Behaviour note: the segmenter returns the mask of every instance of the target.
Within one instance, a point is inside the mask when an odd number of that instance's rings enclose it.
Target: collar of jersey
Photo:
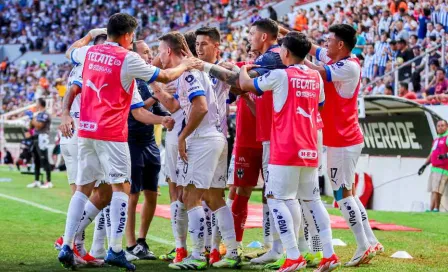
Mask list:
[[[104,44],[106,44],[114,46],[119,46],[119,44],[115,42],[106,41]]]
[[[273,44],[275,45],[271,45],[268,49],[267,51],[270,51],[271,49],[279,47],[279,45],[277,44]]]
[[[445,133],[437,135],[440,137],[443,137],[448,136],[448,129]]]

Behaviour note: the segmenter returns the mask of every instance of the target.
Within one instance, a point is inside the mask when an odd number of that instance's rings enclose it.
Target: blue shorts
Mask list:
[[[160,155],[158,147],[155,143],[145,144],[137,144],[129,142],[129,146],[131,157],[131,194],[135,194],[140,192],[146,190],[157,192],[158,187],[159,173],[161,168],[160,161]]]

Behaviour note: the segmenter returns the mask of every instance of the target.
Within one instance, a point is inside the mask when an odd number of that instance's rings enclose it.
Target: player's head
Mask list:
[[[131,44],[133,40],[135,30],[138,26],[137,21],[134,17],[128,14],[122,13],[116,13],[110,17],[107,26],[107,35],[109,39],[120,44],[123,48],[128,48]]]
[[[329,28],[329,35],[327,39],[327,46],[328,50],[327,55],[332,59],[342,54],[347,55],[351,52],[355,45],[357,40],[356,37],[356,30],[351,26],[347,24],[335,24]]]
[[[39,111],[44,110],[46,107],[46,102],[44,98],[38,98],[36,102],[37,102],[36,105],[37,105],[36,109]]]
[[[101,34],[97,36],[96,36],[93,42],[94,45],[103,44],[107,39],[107,34]]]
[[[220,42],[220,34],[217,28],[213,27],[201,27],[195,31],[196,37],[196,51],[200,59],[206,62],[215,62],[218,55]]]
[[[194,31],[189,31],[184,34],[184,37],[186,41],[190,51],[191,51],[194,57],[198,57],[196,50],[196,35]]]
[[[303,61],[310,50],[312,45],[310,41],[307,38],[305,34],[293,31],[287,34],[282,40],[282,44],[280,54],[282,61],[285,65],[291,65],[299,63]]]
[[[438,134],[443,134],[447,131],[448,127],[448,124],[446,120],[441,120],[437,122],[437,127],[436,129]]]
[[[276,22],[270,19],[266,18],[267,19],[260,19],[253,23],[250,29],[248,38],[253,50],[261,52],[265,46],[263,45],[268,45],[275,44],[277,40],[278,32],[278,26]]]
[[[177,58],[181,58],[182,54],[183,44],[186,44],[185,37],[179,32],[176,31],[165,34],[159,38],[160,43],[159,44],[159,53],[160,59],[164,68],[169,68],[175,66],[172,61]]]
[[[139,55],[145,62],[149,64],[152,61],[153,57],[153,53],[152,51],[146,43],[142,40],[139,40],[132,43],[132,51],[133,51],[139,54]]]
[[[260,52],[252,50],[251,46],[249,43],[246,47],[247,57],[246,61],[252,62],[256,60],[260,55]]]

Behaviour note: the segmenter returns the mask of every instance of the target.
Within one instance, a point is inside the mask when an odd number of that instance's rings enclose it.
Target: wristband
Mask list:
[[[208,63],[204,63],[204,69],[203,67],[204,72],[209,73],[211,69],[214,64]]]

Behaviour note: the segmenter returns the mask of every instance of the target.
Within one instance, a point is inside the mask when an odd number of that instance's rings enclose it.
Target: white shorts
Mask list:
[[[345,147],[327,147],[327,173],[330,178],[332,187],[334,191],[338,191],[341,187],[351,191],[355,178],[356,165],[361,153],[364,144],[362,143],[357,145]]]
[[[263,149],[262,162],[263,178],[266,179],[267,175],[268,168],[270,156],[270,141],[265,141],[262,143]]]
[[[176,171],[177,171],[178,150],[178,145],[176,144],[171,144],[167,143],[165,149],[165,173],[166,177],[170,179],[171,182],[176,183],[177,181],[177,175]]]
[[[76,183],[78,185],[83,185],[88,184],[94,181],[100,181],[104,179],[109,183],[114,184],[123,183],[130,180],[131,170],[131,164],[129,148],[127,142],[114,142],[91,139],[83,138],[78,138],[78,171]]]
[[[187,140],[187,147],[188,163],[185,163],[178,158],[178,168],[179,174],[177,180],[177,185],[185,187],[190,184],[194,185],[197,189],[209,189],[211,186],[220,159],[226,145],[226,141],[224,137],[216,136],[218,137],[198,138],[191,138]],[[224,183],[225,185],[225,178]]]
[[[317,137],[318,155],[318,175],[321,176],[323,175],[323,163],[322,159],[323,153],[323,134],[322,129],[318,129],[320,130],[317,130]]]
[[[76,144],[61,144],[61,155],[62,155],[65,162],[67,174],[68,182],[71,186],[71,184],[75,184],[76,180],[78,165],[77,161],[78,159],[78,145]]]
[[[232,154],[230,164],[229,163],[228,175],[227,184],[230,185],[234,185],[234,177],[235,155]]]
[[[285,200],[293,199],[310,200],[315,200],[320,199],[320,192],[318,184],[318,179],[317,168],[293,166],[273,165],[269,163],[268,170],[268,176],[266,183],[265,196],[272,196],[276,199]]]
[[[219,158],[218,164],[215,171],[210,188],[222,188],[222,189],[226,188],[227,182],[227,166],[228,148],[228,144],[226,140],[225,145],[220,157]]]

